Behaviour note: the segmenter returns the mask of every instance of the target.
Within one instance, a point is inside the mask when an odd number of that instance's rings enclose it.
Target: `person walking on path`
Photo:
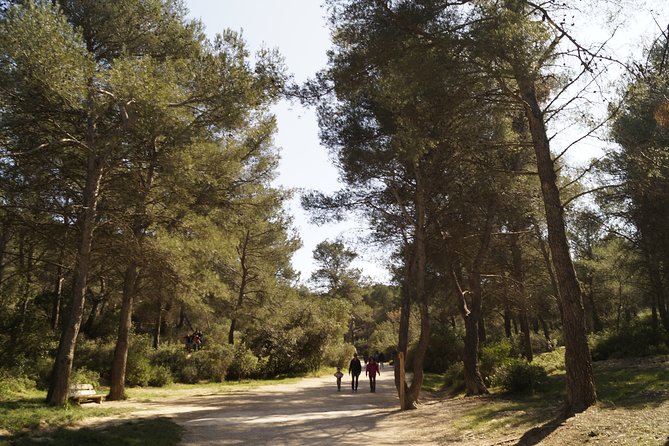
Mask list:
[[[358,386],[359,375],[361,374],[362,368],[361,362],[358,358],[357,354],[354,354],[353,358],[350,362],[348,370],[349,373],[352,377],[352,390],[357,392]]]
[[[340,367],[337,367],[337,370],[335,374],[334,375],[336,378],[336,382],[338,390],[339,391],[341,391],[341,381],[343,376],[344,376],[342,372]]]
[[[366,366],[366,375],[369,376],[370,384],[370,392],[375,392],[376,388],[376,374],[380,375],[380,371],[378,365],[372,356]]]

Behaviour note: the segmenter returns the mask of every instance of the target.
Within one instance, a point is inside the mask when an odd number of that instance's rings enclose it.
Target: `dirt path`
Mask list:
[[[349,376],[345,376],[341,392],[337,392],[334,377],[307,378],[295,383],[264,386],[222,395],[184,394],[144,401],[104,402],[109,406],[118,405],[132,408],[134,412],[120,418],[91,420],[94,424],[157,416],[168,416],[186,429],[181,446],[261,445],[295,446],[310,445],[355,445],[369,443],[378,446],[412,445],[523,446],[529,445],[556,446],[584,444],[600,445],[669,446],[669,392],[655,395],[641,395],[627,405],[619,406],[601,403],[576,416],[557,424],[517,423],[522,419],[533,419],[532,414],[510,411],[498,413],[484,423],[470,428],[462,421],[474,410],[501,401],[492,397],[430,399],[429,395],[423,395],[420,409],[412,411],[399,411],[393,380],[393,369],[386,366],[378,380],[376,393],[370,393],[368,380],[361,376],[359,392],[351,392]],[[559,407],[560,401],[550,401],[546,407]]]
[[[186,429],[181,446],[259,445],[299,446],[306,445],[357,445],[368,441],[376,446],[467,444],[478,444],[474,438],[453,428],[451,421],[467,408],[477,404],[476,399],[450,401],[447,407],[443,402],[423,400],[420,411],[400,411],[394,385],[392,367],[385,366],[377,380],[376,393],[369,392],[369,381],[362,374],[358,391],[352,393],[349,376],[344,376],[341,393],[337,391],[334,377],[306,378],[295,383],[263,386],[222,395],[190,394],[145,401],[132,400],[115,402],[104,402],[106,406],[131,407],[133,412],[121,417],[89,419],[89,424],[98,424],[158,416],[170,417]]]
[[[337,391],[334,377],[308,378],[294,384],[263,386],[241,394],[210,398],[207,407],[200,411],[181,414],[174,419],[188,430],[181,443],[185,446],[256,444],[291,445],[351,445],[369,441],[375,444],[401,444],[390,439],[386,430],[377,429],[382,421],[398,409],[391,368],[386,367],[377,381],[377,392],[370,393],[368,380],[362,375],[358,392],[352,392],[348,375],[344,378],[341,392]]]

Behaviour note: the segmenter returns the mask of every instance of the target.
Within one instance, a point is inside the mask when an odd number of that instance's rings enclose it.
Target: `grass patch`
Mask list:
[[[48,427],[67,426],[88,417],[98,417],[114,415],[128,411],[121,409],[104,408],[104,405],[84,409],[75,404],[69,404],[64,407],[53,407],[45,404],[45,394],[37,398],[26,398],[15,401],[6,401],[0,402],[0,429],[13,433],[35,430]]]
[[[422,391],[437,392],[443,390],[445,386],[445,379],[443,374],[433,373],[425,373],[423,379],[422,388],[421,386]]]
[[[482,432],[500,434],[506,429],[513,428],[529,428],[549,421],[559,414],[564,396],[564,374],[551,374],[542,385],[539,391],[530,392],[510,393],[502,392],[501,388],[492,388],[490,396],[482,397],[485,401],[466,411],[461,418],[456,421],[454,427],[464,431],[470,431],[474,430]]]
[[[619,406],[646,406],[650,404],[658,405],[669,398],[669,370],[662,368],[645,368],[623,367],[625,368],[596,370],[595,375],[595,383],[599,400],[606,403],[612,403]]]
[[[99,405],[89,403],[85,409],[76,404],[67,404],[63,407],[55,407],[45,404],[46,391],[24,391],[19,395],[14,395],[0,399],[0,431],[5,431],[12,435],[22,432],[35,432],[40,430],[60,428],[72,425],[86,418],[93,418],[117,415],[129,412],[132,408],[107,408],[104,402]],[[243,391],[263,385],[289,383],[296,382],[300,378],[286,378],[274,380],[249,380],[234,382],[191,384],[175,384],[158,388],[149,387],[143,388],[127,388],[126,393],[129,398],[138,402],[149,401],[162,398],[195,395],[210,395],[223,394]],[[107,392],[108,388],[103,388],[98,391],[103,394]]]
[[[498,388],[490,389],[493,395],[484,397],[485,401],[470,408],[455,422],[454,427],[463,431],[474,431],[492,434],[502,434],[504,429],[513,428],[528,428],[546,423],[560,414],[565,398],[565,375],[557,366],[537,392],[504,393]],[[594,371],[595,383],[599,401],[617,406],[642,409],[651,406],[661,404],[669,399],[669,371],[663,363],[637,366],[637,360],[626,363],[610,362],[604,363],[595,363]]]
[[[271,380],[245,380],[215,383],[184,384],[178,383],[167,385],[163,387],[142,387],[126,388],[126,394],[128,398],[140,400],[144,400],[158,398],[172,397],[180,395],[210,395],[225,394],[244,391],[257,387],[265,385],[284,384],[293,383],[298,381],[303,378],[290,377]]]
[[[0,438],[0,446],[22,446],[47,444],[51,446],[90,445],[103,446],[137,446],[142,445],[163,446],[174,446],[180,442],[184,429],[169,419],[163,418],[154,418],[115,425],[104,428],[84,428],[75,430],[63,428],[37,435],[20,434],[10,438]]]

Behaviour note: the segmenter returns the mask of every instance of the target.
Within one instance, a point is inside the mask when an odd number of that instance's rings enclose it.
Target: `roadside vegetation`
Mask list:
[[[304,376],[327,367],[346,367],[353,353],[404,362],[410,380],[402,383],[402,411],[417,409],[424,388],[444,398],[479,397],[462,422],[476,427],[498,419],[527,425],[560,414],[566,418],[601,404],[628,405],[666,396],[664,367],[634,367],[632,357],[662,358],[669,353],[669,194],[669,37],[662,26],[628,64],[606,42],[580,42],[578,27],[622,29],[633,8],[607,9],[618,2],[583,1],[576,7],[560,1],[325,0],[333,39],[326,66],[303,85],[291,85],[291,75],[278,51],[266,49],[251,57],[241,34],[227,29],[209,37],[180,0],[97,2],[78,0],[0,0],[0,426],[9,437],[75,425],[85,414],[67,398],[73,384],[90,384],[110,400],[153,398],[205,383],[210,392],[227,392],[265,380]],[[280,158],[272,107],[281,100],[298,98],[317,110],[321,140],[339,171],[342,189],[331,194],[304,190],[300,202],[317,224],[353,216],[366,227],[357,247],[385,253],[389,283],[373,283],[356,266],[356,241],[323,239],[313,251],[315,270],[302,279],[290,263],[301,243],[287,209],[296,192],[273,186]],[[601,157],[573,166],[566,153],[583,145],[603,146]],[[102,405],[86,412],[86,416],[116,415]],[[609,71],[623,70],[611,88]],[[553,136],[583,133],[571,142]]]

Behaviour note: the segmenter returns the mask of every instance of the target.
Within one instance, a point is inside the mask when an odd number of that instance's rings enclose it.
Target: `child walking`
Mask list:
[[[335,374],[334,375],[336,378],[336,380],[338,391],[341,391],[341,382],[343,375],[343,374],[340,367],[337,367],[337,370]]]

